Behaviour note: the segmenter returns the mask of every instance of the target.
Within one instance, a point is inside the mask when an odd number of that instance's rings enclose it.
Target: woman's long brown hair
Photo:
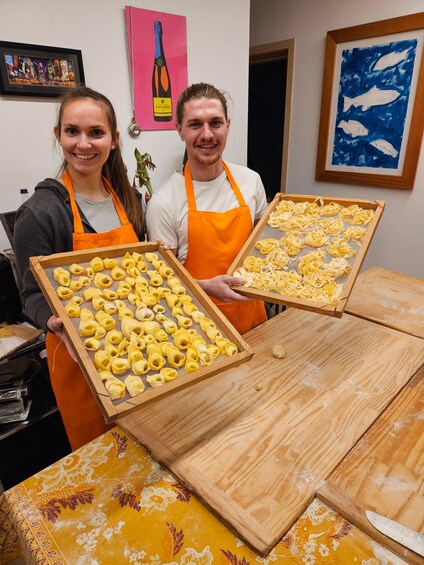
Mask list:
[[[118,142],[113,150],[112,148],[108,158],[102,169],[102,175],[108,180],[125,209],[126,213],[136,232],[141,238],[144,233],[144,215],[141,203],[129,181]],[[64,109],[69,102],[77,99],[86,98],[90,98],[100,105],[105,111],[112,135],[112,139],[117,140],[118,138],[117,121],[115,111],[111,103],[107,97],[89,87],[81,86],[71,90],[62,98],[55,130],[60,132],[63,113]],[[59,172],[59,176],[62,176],[67,167],[67,163],[64,159]]]

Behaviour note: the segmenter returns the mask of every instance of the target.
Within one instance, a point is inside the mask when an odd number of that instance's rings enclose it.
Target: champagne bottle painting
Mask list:
[[[186,17],[168,13],[126,6],[125,10],[126,16],[127,38],[129,62],[129,68],[133,81],[132,85],[133,89],[132,99],[135,118],[142,131],[150,131],[175,130],[176,105],[179,95],[188,87]]]
[[[162,25],[161,21],[157,20],[154,22],[155,54],[152,81],[153,111],[154,121],[172,121],[172,106],[171,83],[164,52],[162,38]]]

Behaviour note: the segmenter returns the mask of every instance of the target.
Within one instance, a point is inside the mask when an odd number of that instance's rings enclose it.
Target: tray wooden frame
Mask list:
[[[342,316],[354,284],[384,209],[385,202],[377,200],[371,201],[355,199],[328,197],[322,197],[315,195],[287,194],[277,193],[245,244],[240,251],[226,273],[232,276],[237,269],[241,267],[245,258],[252,254],[256,242],[262,238],[262,233],[267,226],[268,218],[282,200],[291,200],[295,202],[314,202],[318,197],[326,204],[332,202],[339,203],[345,207],[356,204],[364,209],[372,209],[375,213],[373,219],[367,227],[367,232],[355,257],[351,271],[343,285],[342,295],[337,305],[329,305],[310,300],[288,297],[273,291],[267,291],[241,286],[234,286],[233,289],[243,295],[268,302],[286,305],[314,312],[337,317]]]
[[[253,356],[254,352],[206,294],[171,252],[165,249],[156,242],[109,247],[92,250],[77,251],[30,258],[30,267],[46,299],[55,315],[63,319],[63,327],[83,373],[92,391],[107,422],[112,422],[120,416],[128,414],[147,402],[193,384],[248,360]],[[196,371],[178,378],[159,387],[146,389],[143,393],[124,401],[116,402],[111,400],[99,376],[89,353],[85,348],[76,326],[66,312],[63,302],[58,297],[52,282],[53,278],[48,272],[57,267],[76,263],[83,264],[95,257],[122,258],[127,252],[137,252],[141,253],[154,252],[171,267],[187,289],[187,293],[195,299],[209,318],[214,321],[224,336],[237,345],[239,351],[234,356],[217,358],[210,366],[202,367]]]

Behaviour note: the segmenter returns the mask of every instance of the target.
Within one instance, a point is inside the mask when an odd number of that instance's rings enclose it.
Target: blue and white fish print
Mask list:
[[[408,107],[417,46],[417,39],[407,39],[384,44],[343,50],[342,55],[333,150],[331,162],[333,166],[343,166],[397,169]]]

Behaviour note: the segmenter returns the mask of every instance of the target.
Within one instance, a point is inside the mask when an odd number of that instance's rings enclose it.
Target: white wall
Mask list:
[[[380,188],[315,181],[315,171],[326,35],[327,31],[424,11],[424,0],[317,0],[251,0],[251,46],[295,38],[294,85],[288,171],[288,192],[356,198],[372,200],[377,199],[386,201],[386,207],[363,267],[378,266],[415,276],[424,277],[424,262],[422,250],[424,239],[424,143],[421,149],[414,190]],[[265,108],[264,119],[270,120]]]
[[[115,106],[121,133],[123,152],[131,177],[135,167],[134,148],[149,152],[157,168],[151,175],[153,187],[158,187],[181,163],[184,147],[175,131],[144,132],[135,140],[126,133],[132,114],[125,33],[124,14],[125,5],[186,16],[188,51],[188,83],[206,81],[230,93],[232,101],[229,109],[232,120],[232,126],[225,156],[227,160],[245,164],[247,149],[247,103],[249,32],[249,0],[215,0],[211,2],[204,0],[97,0],[0,0],[0,40],[78,49],[82,51],[84,70],[87,85],[107,95]],[[53,132],[57,111],[57,100],[4,96],[0,96],[0,212],[15,210],[20,203],[19,189],[26,186],[31,192],[38,181],[55,174],[60,163],[60,156],[53,144]],[[10,245],[0,224],[0,251]]]

